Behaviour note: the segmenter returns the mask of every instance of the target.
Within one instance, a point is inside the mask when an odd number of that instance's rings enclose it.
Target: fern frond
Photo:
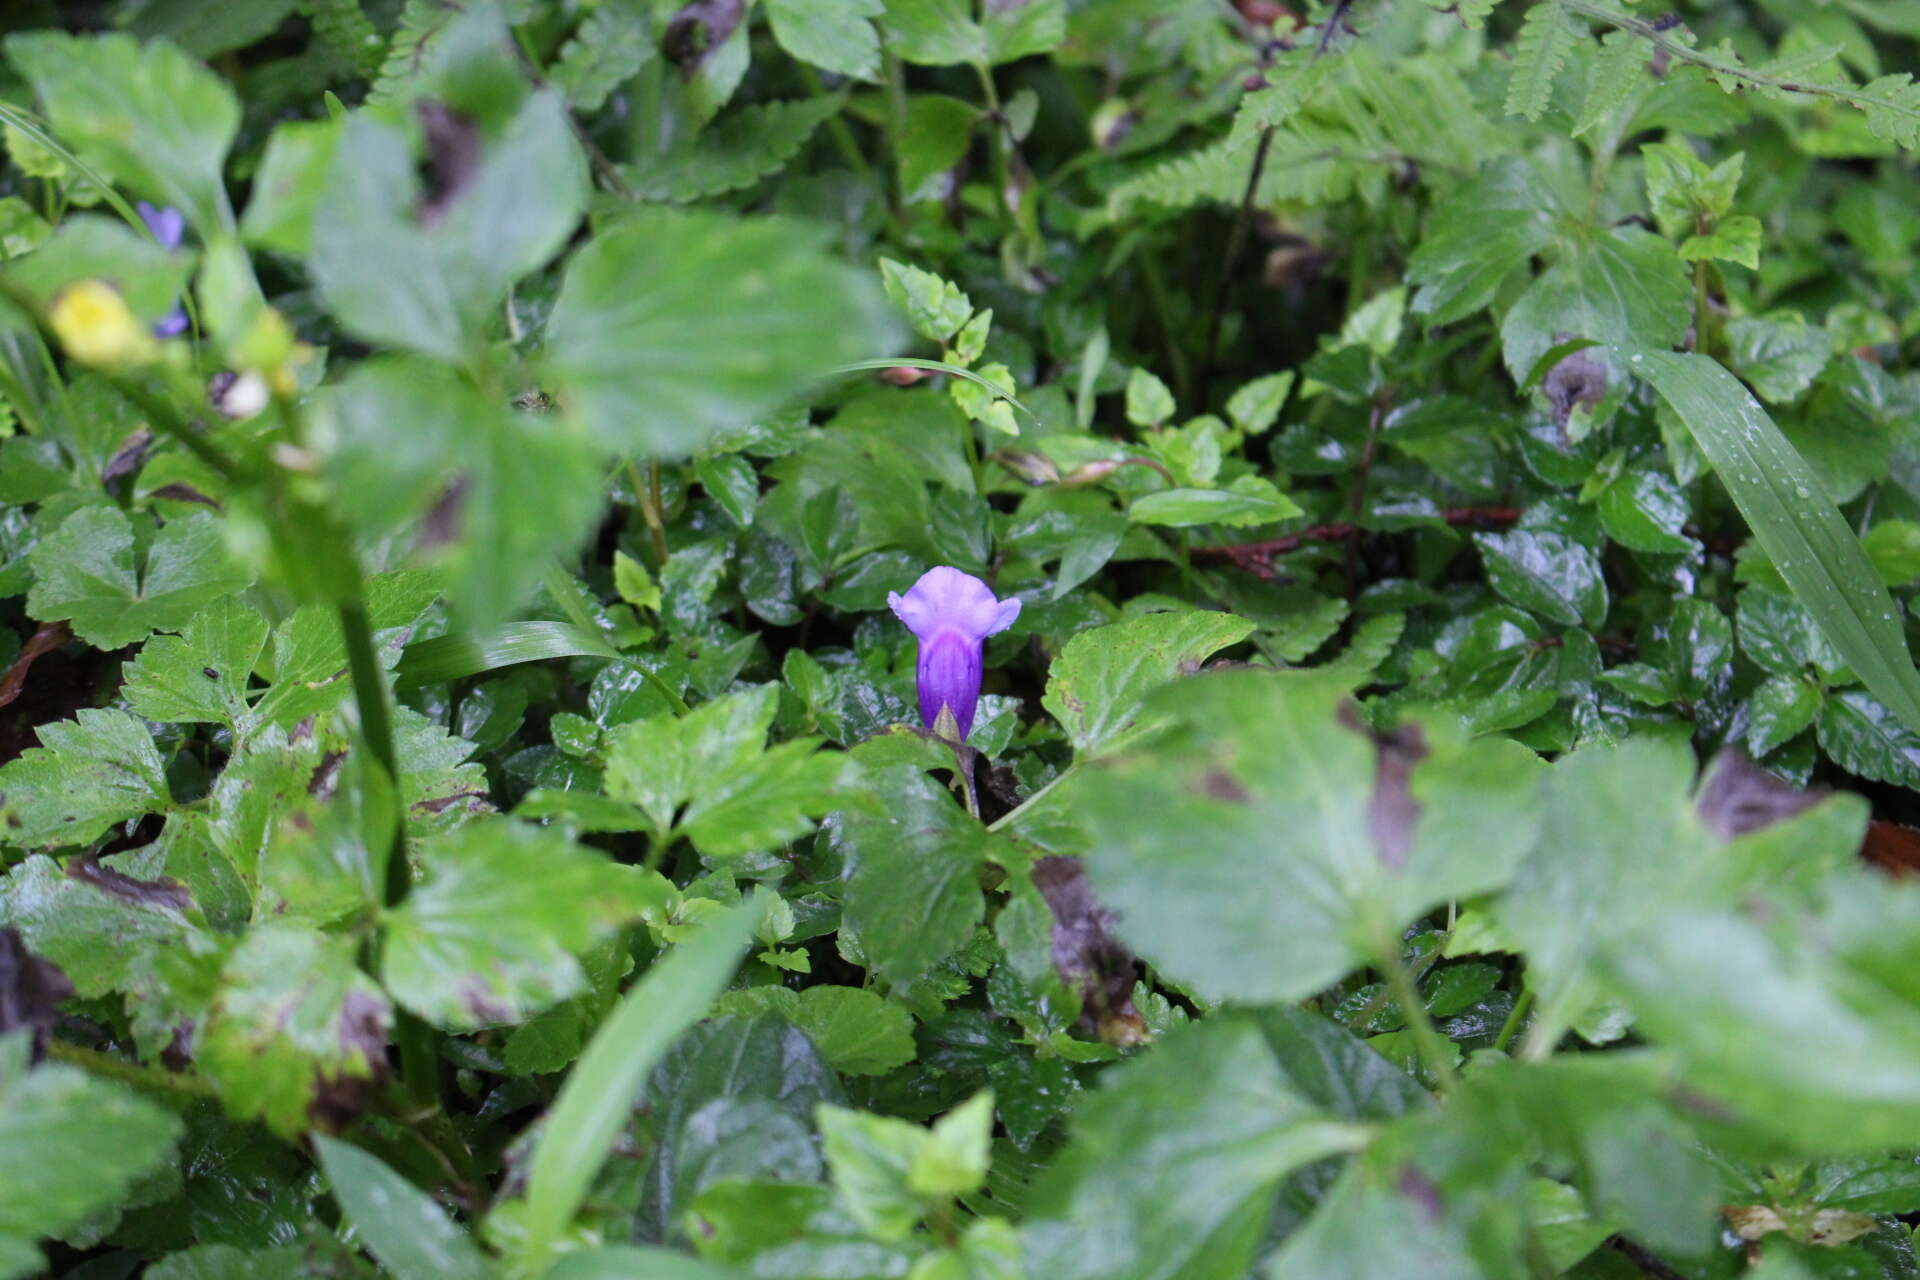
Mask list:
[[[839,94],[761,104],[734,111],[700,134],[649,160],[621,166],[622,176],[640,199],[683,203],[747,187],[784,166],[801,148],[819,125],[843,107],[845,99]]]
[[[1528,12],[1515,45],[1514,56],[1505,108],[1507,114],[1538,120],[1545,110],[1555,81],[1581,35],[1560,0],[1540,0]]]
[[[573,36],[562,49],[549,77],[577,110],[591,111],[600,108],[614,89],[637,74],[653,58],[656,48],[652,25],[651,0],[607,0],[583,20]]]
[[[1646,82],[1646,71],[1653,53],[1652,45],[1628,32],[1614,30],[1603,38],[1600,51],[1593,60],[1586,96],[1571,136],[1581,136],[1608,119]]]
[[[377,70],[382,59],[383,44],[374,26],[364,13],[358,0],[300,0],[299,10],[309,21],[316,36],[335,58],[359,74],[370,75]]]

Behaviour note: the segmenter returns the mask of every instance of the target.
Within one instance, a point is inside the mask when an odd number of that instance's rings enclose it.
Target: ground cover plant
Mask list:
[[[1920,884],[1920,685],[1908,647],[1920,574],[1919,11],[1905,0],[1342,0],[1298,6],[1258,0],[15,0],[0,24],[0,1274],[177,1280],[310,1276],[996,1280],[1464,1277],[1920,1277]]]

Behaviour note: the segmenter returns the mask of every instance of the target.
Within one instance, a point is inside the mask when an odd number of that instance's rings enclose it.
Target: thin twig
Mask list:
[[[1210,384],[1217,356],[1219,338],[1235,265],[1249,233],[1255,200],[1277,127],[1270,123],[1262,129],[1218,274],[1199,380],[1202,391]],[[1328,52],[1334,35],[1344,22],[1353,0],[1338,0],[1324,26],[1313,55],[1316,61]]]
[[[1263,579],[1274,577],[1272,560],[1313,543],[1343,541],[1361,530],[1355,522],[1342,521],[1311,526],[1296,533],[1252,542],[1195,548],[1194,556],[1225,559]],[[1452,508],[1443,511],[1440,517],[1446,525],[1499,530],[1509,528],[1520,519],[1522,512],[1518,507],[1492,506]]]
[[[1653,23],[1612,11],[1601,5],[1579,0],[1558,0],[1567,11],[1605,23],[1643,38],[1671,57],[1700,67],[1712,73],[1740,79],[1752,84],[1785,92],[1832,98],[1863,109],[1868,106],[1920,120],[1920,111],[1899,100],[1865,93],[1854,87],[1793,80],[1772,76],[1714,57],[1668,37]]]

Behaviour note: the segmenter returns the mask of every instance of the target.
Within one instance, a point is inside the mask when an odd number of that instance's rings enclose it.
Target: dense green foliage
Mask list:
[[[1692,0],[1676,15],[1616,0],[967,0],[16,0],[0,23],[0,1276],[233,1280],[296,1275],[818,1280],[1372,1280],[1384,1277],[1920,1277],[1920,887],[1862,859],[1919,839],[1920,680],[1908,651],[1920,568],[1919,10],[1907,0]],[[985,621],[959,641],[897,598],[938,565],[986,580]],[[939,641],[947,666],[916,695],[916,654]]]

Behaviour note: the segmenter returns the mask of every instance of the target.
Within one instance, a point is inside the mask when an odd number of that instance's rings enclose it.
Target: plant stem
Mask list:
[[[1411,973],[1400,958],[1397,940],[1383,940],[1376,961],[1412,1035],[1423,1062],[1441,1094],[1451,1093],[1458,1083],[1453,1063],[1454,1053],[1451,1043],[1438,1030],[1419,995]]]
[[[649,532],[650,540],[656,559],[656,570],[663,568],[669,556],[662,507],[662,491],[658,463],[649,463],[644,481],[636,463],[629,459],[627,466],[629,481],[636,495],[636,501]]]
[[[1525,986],[1522,990],[1513,1007],[1497,1035],[1493,1046],[1494,1050],[1505,1052],[1534,1003],[1534,992],[1530,986]]]
[[[1869,106],[1914,119],[1920,119],[1920,111],[1894,99],[1865,93],[1854,87],[1799,81],[1768,75],[1702,52],[1668,37],[1653,23],[1619,13],[1587,0],[1560,0],[1566,10],[1584,17],[1605,23],[1645,39],[1675,60],[1690,63],[1716,74],[1740,79],[1752,84],[1782,91],[1836,99],[1859,108]]]
[[[378,662],[370,620],[363,599],[357,597],[339,604],[338,615],[360,718],[362,742],[371,759],[387,774],[397,806],[402,803],[399,792],[400,771],[384,677]],[[396,1013],[394,1032],[399,1051],[401,1087],[424,1106],[438,1106],[438,1055],[431,1028],[403,1008]],[[385,833],[384,904],[389,910],[403,903],[412,884],[406,851],[404,813],[396,808],[390,830]],[[377,975],[381,966],[378,940],[370,942],[365,958],[368,970]],[[383,837],[380,832],[368,832],[370,845]]]
[[[114,1055],[57,1040],[50,1039],[46,1045],[47,1058],[81,1068],[93,1075],[114,1080],[145,1090],[186,1098],[214,1097],[214,1085],[203,1076],[173,1072],[132,1062]]]

